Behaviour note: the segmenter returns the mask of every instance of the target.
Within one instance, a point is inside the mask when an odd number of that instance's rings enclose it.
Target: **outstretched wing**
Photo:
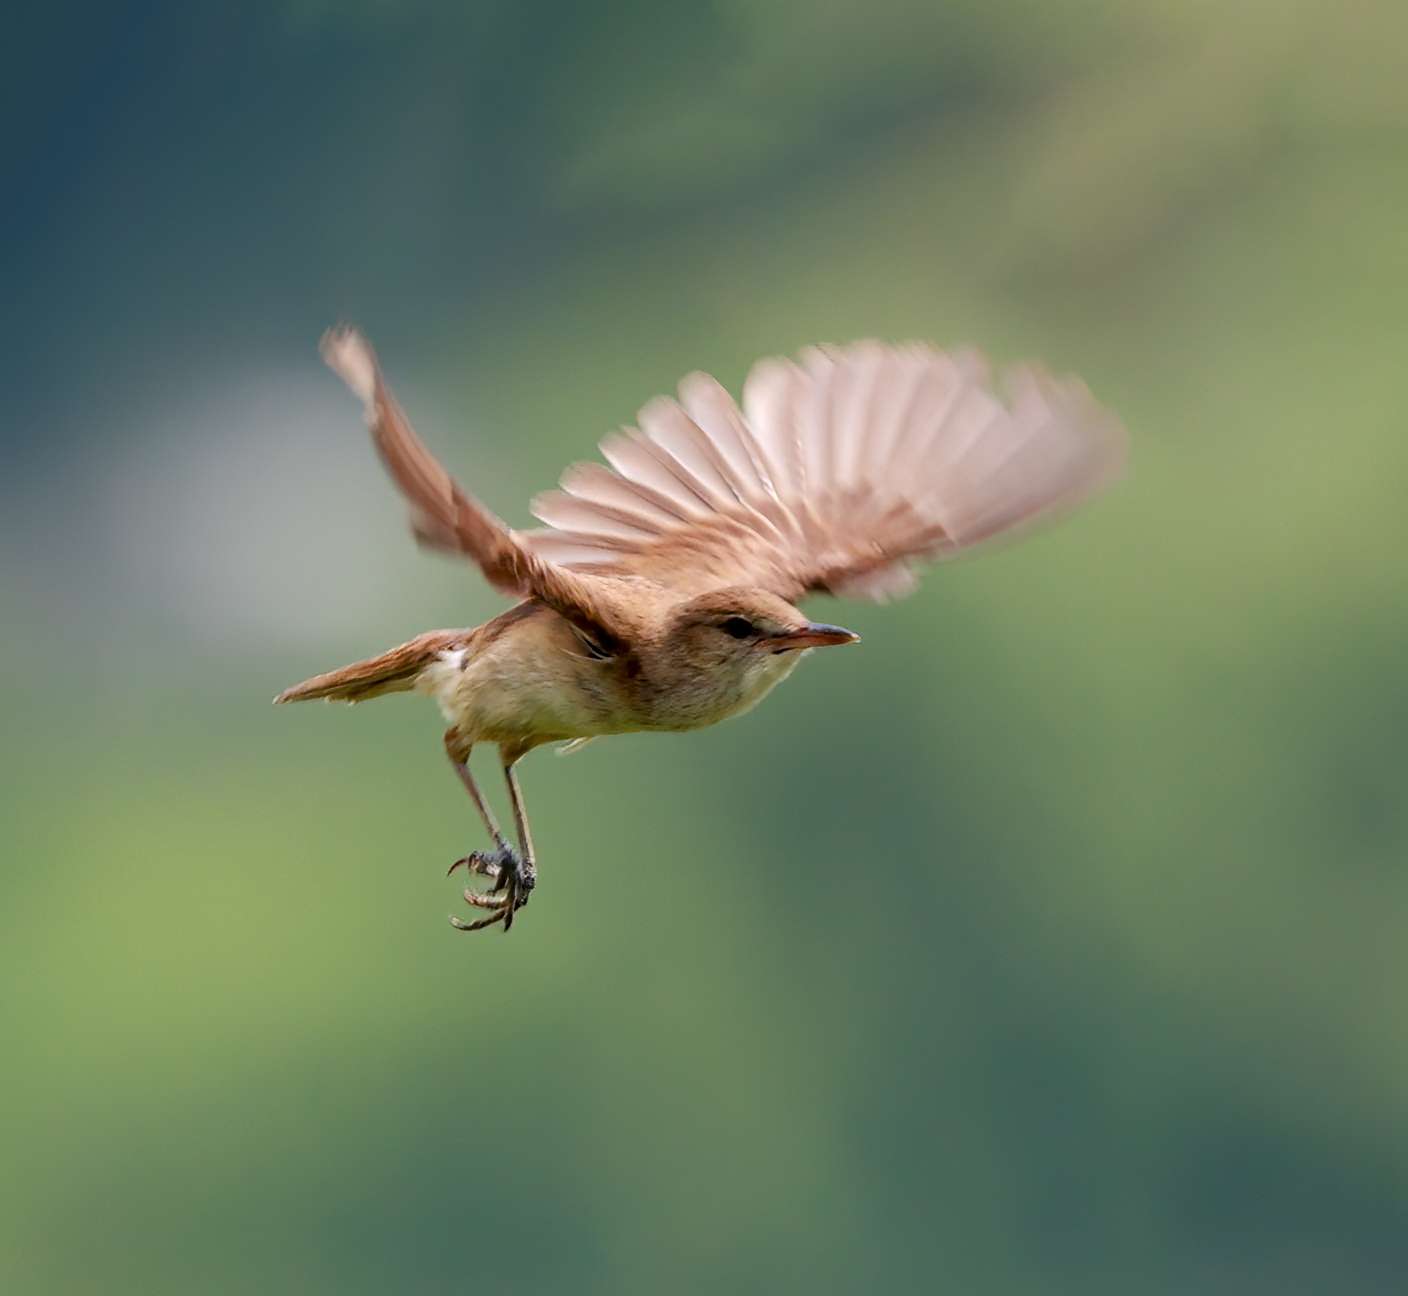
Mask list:
[[[812,591],[884,600],[913,589],[915,561],[947,557],[1073,506],[1109,480],[1123,463],[1125,440],[1120,424],[1073,378],[1055,379],[1036,366],[1014,367],[997,384],[977,352],[859,342],[844,348],[809,348],[795,362],[772,358],[756,364],[745,383],[742,411],[715,380],[697,372],[681,381],[678,402],[659,397],[641,409],[638,427],[606,439],[600,447],[611,468],[590,462],[569,467],[559,489],[536,498],[532,509],[548,528],[521,534],[537,554],[563,566],[664,579],[686,591],[733,585],[764,587],[792,601]]]
[[[362,401],[375,444],[386,467],[410,506],[413,529],[417,538],[426,546],[472,559],[494,587],[507,594],[540,599],[599,640],[613,632],[607,608],[602,605],[598,581],[564,569],[532,549],[520,537],[458,485],[417,436],[383,378],[373,348],[357,330],[341,326],[325,333],[319,348],[324,359]]]

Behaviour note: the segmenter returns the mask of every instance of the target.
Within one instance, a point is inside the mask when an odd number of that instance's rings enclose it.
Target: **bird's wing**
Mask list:
[[[538,553],[459,485],[418,438],[383,377],[373,348],[357,330],[341,327],[326,332],[319,348],[324,359],[364,404],[373,439],[386,468],[410,506],[412,526],[417,539],[426,546],[472,559],[495,588],[510,595],[538,598],[600,641],[614,633],[609,608],[603,605],[599,580],[567,570]]]
[[[1121,426],[1074,378],[1055,379],[1037,366],[1014,367],[995,384],[985,361],[975,352],[861,342],[843,348],[809,348],[795,361],[768,359],[756,364],[745,382],[742,411],[715,380],[697,372],[681,381],[678,402],[659,397],[640,411],[638,427],[606,439],[600,447],[611,468],[592,462],[569,467],[559,489],[534,500],[534,514],[548,526],[521,536],[541,556],[569,568],[651,577],[691,590],[730,585],[762,586],[792,601],[812,591],[884,600],[913,589],[915,561],[946,557],[1075,505],[1111,478],[1123,463],[1125,439]]]

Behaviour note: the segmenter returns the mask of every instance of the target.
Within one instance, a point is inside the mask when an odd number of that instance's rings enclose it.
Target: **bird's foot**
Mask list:
[[[526,904],[536,883],[536,869],[532,862],[525,860],[506,843],[500,842],[493,851],[475,851],[450,865],[450,875],[462,865],[468,871],[494,880],[487,894],[466,888],[463,894],[466,903],[475,908],[489,911],[486,916],[468,924],[453,915],[449,921],[459,931],[477,931],[502,922],[505,932],[511,928],[515,912]]]

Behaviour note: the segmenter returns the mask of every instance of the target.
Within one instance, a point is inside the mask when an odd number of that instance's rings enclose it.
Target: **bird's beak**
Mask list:
[[[859,642],[860,636],[853,632],[838,626],[821,623],[811,623],[796,630],[758,640],[759,646],[776,653],[825,646],[835,646]]]

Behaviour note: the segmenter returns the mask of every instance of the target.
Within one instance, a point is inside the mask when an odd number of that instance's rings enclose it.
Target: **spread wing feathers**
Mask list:
[[[412,526],[417,539],[426,546],[472,559],[495,588],[510,595],[537,597],[598,639],[612,634],[596,582],[564,569],[535,551],[456,482],[419,439],[384,380],[373,349],[358,331],[342,326],[325,333],[320,346],[322,357],[364,404],[373,439],[383,463],[410,506]]]
[[[608,464],[575,464],[562,478],[561,489],[536,498],[532,510],[548,527],[521,535],[539,555],[558,564],[669,580],[685,589],[738,584],[758,585],[791,600],[813,591],[885,599],[911,590],[916,560],[942,558],[1075,505],[1110,479],[1124,461],[1124,432],[1077,379],[1055,379],[1036,366],[1014,367],[996,384],[978,352],[862,342],[842,348],[811,348],[794,361],[770,359],[757,363],[745,382],[742,411],[715,380],[697,372],[682,380],[678,402],[659,397],[640,410],[639,427],[608,438],[600,447]]]

